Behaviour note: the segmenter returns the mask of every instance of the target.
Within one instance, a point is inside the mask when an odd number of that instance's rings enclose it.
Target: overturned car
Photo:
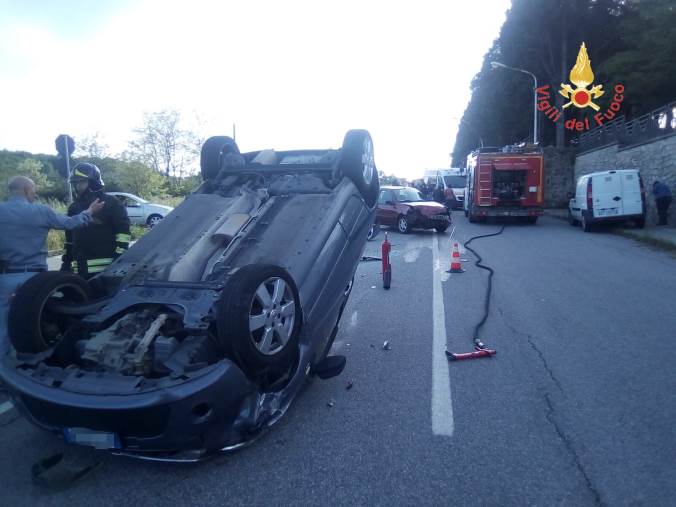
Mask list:
[[[67,441],[133,456],[166,460],[197,460],[218,451],[237,448],[252,442],[261,431],[278,420],[313,375],[327,378],[341,372],[346,359],[328,355],[352,287],[354,275],[375,216],[379,186],[372,141],[366,130],[349,130],[340,149],[241,153],[231,137],[210,137],[201,148],[202,185],[161,222],[100,274],[88,281],[68,273],[43,272],[30,279],[17,291],[10,310],[9,333],[13,348],[0,359],[0,375],[18,408],[33,423],[63,436]]]

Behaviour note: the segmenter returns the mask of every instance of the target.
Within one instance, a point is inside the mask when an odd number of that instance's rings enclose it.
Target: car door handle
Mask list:
[[[621,200],[621,197],[620,196],[616,196],[612,199],[615,201],[617,201]]]

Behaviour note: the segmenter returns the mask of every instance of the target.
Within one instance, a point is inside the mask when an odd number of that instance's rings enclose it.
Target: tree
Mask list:
[[[4,183],[12,177],[19,175],[25,176],[31,179],[35,184],[38,191],[44,191],[50,187],[50,183],[47,176],[44,171],[43,165],[40,161],[30,158],[26,158],[17,164],[14,168],[10,167],[3,168],[1,175]],[[0,198],[6,198],[8,194],[7,184],[3,184],[0,188]]]
[[[195,171],[195,164],[199,151],[197,137],[193,132],[182,128],[180,111],[175,110],[164,110],[159,112],[145,113],[142,126],[134,130],[135,137],[129,144],[129,151],[125,154],[128,158],[141,162],[168,177],[182,177]]]
[[[116,168],[117,183],[128,192],[144,197],[156,196],[163,195],[166,191],[167,182],[166,178],[154,170],[138,162],[124,163],[126,162],[119,162]]]
[[[109,156],[109,146],[103,141],[99,132],[95,132],[95,133],[75,138],[75,145],[74,156],[84,158],[103,158]]]

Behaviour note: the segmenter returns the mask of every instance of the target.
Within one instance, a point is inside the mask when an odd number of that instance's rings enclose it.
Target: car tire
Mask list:
[[[206,140],[201,148],[200,163],[201,173],[203,180],[215,180],[221,169],[223,157],[229,153],[240,154],[239,149],[235,141],[231,138],[227,136],[213,136]]]
[[[157,214],[151,214],[146,221],[146,225],[151,228],[158,224],[163,218],[161,215]]]
[[[438,233],[443,234],[448,229],[448,225],[444,225],[442,226],[436,226],[435,228]]]
[[[60,301],[78,303],[85,303],[92,298],[92,290],[86,280],[75,274],[56,271],[48,271],[39,273],[26,281],[17,291],[10,308],[8,320],[8,330],[11,342],[18,353],[38,353],[57,345],[68,328],[67,318],[50,313],[46,307],[49,300],[58,297]]]
[[[397,231],[403,234],[406,234],[410,232],[410,227],[407,220],[406,216],[402,215],[399,215],[397,222]]]
[[[642,229],[645,227],[645,218],[641,218],[634,221],[635,228]]]
[[[223,350],[227,351],[248,376],[255,376],[268,369],[285,369],[297,354],[302,315],[298,290],[290,274],[282,268],[275,265],[253,264],[241,268],[232,275],[225,288],[218,306],[217,327],[217,338]]]
[[[371,208],[376,205],[379,189],[379,181],[373,153],[373,143],[369,132],[365,130],[351,130],[346,133],[343,143],[341,158],[339,165],[341,173],[346,176],[353,182],[360,192],[369,208]]]

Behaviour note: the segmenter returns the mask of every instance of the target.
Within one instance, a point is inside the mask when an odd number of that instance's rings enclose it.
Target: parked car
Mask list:
[[[9,315],[9,333],[14,352],[0,357],[0,378],[22,414],[35,424],[62,436],[67,442],[107,449],[119,454],[163,460],[197,460],[220,450],[231,450],[252,442],[266,428],[278,421],[311,377],[327,378],[341,373],[346,358],[329,354],[376,211],[379,184],[370,134],[364,130],[351,130],[338,150],[264,151],[241,154],[233,139],[224,136],[208,138],[201,150],[202,185],[118,259],[90,281],[69,273],[43,272],[28,280],[16,293]]]
[[[113,195],[119,199],[126,208],[131,223],[137,225],[146,225],[153,227],[163,219],[167,214],[171,212],[174,208],[164,205],[151,203],[142,198],[132,194],[119,192],[108,192],[109,195]]]
[[[569,224],[574,225],[581,224],[584,231],[589,233],[597,224],[614,223],[619,223],[631,221],[639,228],[643,228],[645,224],[646,208],[645,191],[642,179],[638,169],[625,169],[596,172],[582,176],[577,180],[575,196],[571,198],[569,205]]]
[[[435,229],[441,233],[445,232],[451,222],[450,213],[445,206],[437,202],[424,200],[419,191],[413,187],[391,186],[383,186],[380,191],[376,221],[379,224],[394,227],[401,233],[408,233],[412,228]]]

